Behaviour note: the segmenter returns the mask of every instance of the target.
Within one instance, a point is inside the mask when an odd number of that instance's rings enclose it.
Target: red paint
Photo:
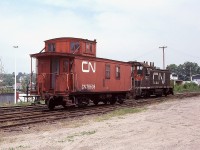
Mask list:
[[[129,63],[99,58],[96,57],[96,40],[92,41],[86,39],[74,38],[58,38],[45,41],[45,52],[34,54],[30,56],[37,58],[38,62],[37,75],[37,88],[38,94],[49,92],[53,94],[57,92],[66,93],[84,91],[100,92],[123,91],[129,91],[131,88],[131,66]],[[80,46],[77,51],[72,53],[70,49],[71,42],[78,42]],[[110,79],[106,79],[106,65],[110,64]],[[116,78],[116,69],[117,65],[120,69],[120,78]],[[50,46],[54,47],[52,49],[48,47]],[[91,47],[93,49],[90,51]],[[68,66],[66,67],[67,62]],[[53,46],[51,44],[55,44]],[[88,48],[88,50],[85,49]]]

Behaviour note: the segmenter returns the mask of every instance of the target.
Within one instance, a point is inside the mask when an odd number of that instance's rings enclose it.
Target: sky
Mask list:
[[[17,72],[30,73],[31,63],[30,54],[37,53],[44,48],[44,41],[49,39],[61,37],[71,37],[82,38],[92,40],[97,39],[97,57],[105,58],[124,61],[143,61],[154,62],[156,66],[162,68],[163,51],[158,47],[167,46],[165,50],[165,65],[174,64],[182,64],[187,61],[198,63],[200,65],[200,0],[110,0],[0,0],[0,57],[6,73],[11,73],[15,71],[15,58]],[[13,46],[19,46],[15,49]]]

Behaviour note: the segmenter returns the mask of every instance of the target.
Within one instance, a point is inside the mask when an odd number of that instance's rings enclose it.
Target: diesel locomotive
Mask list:
[[[96,105],[100,102],[114,104],[117,102],[121,103],[128,98],[148,97],[151,95],[155,95],[159,96],[173,94],[173,86],[170,85],[170,72],[167,70],[156,69],[153,63],[131,61],[127,62],[96,57],[96,40],[91,40],[79,38],[65,37],[46,40],[45,43],[45,47],[39,53],[31,54],[31,72],[32,72],[33,59],[36,59],[36,85],[32,85],[33,76],[31,75],[31,95],[39,95],[45,102],[50,110],[54,109],[55,106],[60,105],[64,107],[73,105],[74,106],[84,106],[92,102]]]

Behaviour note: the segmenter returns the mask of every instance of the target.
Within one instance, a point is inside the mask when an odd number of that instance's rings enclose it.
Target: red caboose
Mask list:
[[[31,91],[32,93],[36,93],[42,97],[45,101],[49,108],[49,109],[53,109],[56,105],[63,105],[64,107],[68,105],[79,105],[77,106],[87,105],[91,101],[96,104],[101,101],[105,103],[110,102],[108,103],[114,104],[116,101],[121,102],[125,98],[127,94],[132,88],[131,64],[125,62],[106,59],[96,57],[96,40],[93,41],[85,39],[77,38],[58,38],[45,41],[45,48],[39,53],[31,54],[31,63],[33,58],[36,58],[36,84],[35,91]],[[32,69],[32,63],[31,64]]]

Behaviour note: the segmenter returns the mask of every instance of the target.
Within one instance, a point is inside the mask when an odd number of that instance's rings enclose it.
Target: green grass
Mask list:
[[[88,132],[84,131],[80,133],[82,136],[87,135],[95,134],[97,132],[94,130],[92,131],[86,131]]]
[[[66,137],[65,139],[57,141],[62,143],[68,141],[69,142],[73,142],[76,137],[81,136],[86,136],[91,135],[96,133],[96,130],[91,130],[93,131],[84,131],[79,133],[75,133]]]
[[[192,83],[186,83],[182,85],[175,85],[174,88],[174,92],[177,93],[192,92],[200,92],[200,86],[196,85],[198,84]]]
[[[15,104],[4,103],[0,103],[0,106],[4,106],[8,107],[15,106],[27,106],[32,104],[32,102],[19,102]]]
[[[127,114],[131,114],[141,112],[147,110],[147,108],[124,108],[122,109],[115,110],[109,113],[99,116],[95,117],[94,120],[95,121],[99,122],[101,121],[108,120],[114,117],[116,117],[123,118],[121,117]],[[57,141],[59,142],[63,142],[61,143],[68,141],[68,142],[72,142],[74,141],[76,137],[81,136],[88,136],[96,133],[98,131],[94,130],[91,130],[93,131],[84,131],[79,133],[75,133],[66,137],[65,139]]]
[[[141,112],[146,110],[148,108],[122,108],[124,109],[119,109],[111,112],[107,114],[100,116],[95,119],[95,121],[99,122],[102,121],[107,120],[113,117],[120,117],[127,114],[131,114]]]
[[[19,146],[14,148],[12,147],[8,148],[8,150],[20,150],[30,148],[29,146],[25,146],[21,145]]]

